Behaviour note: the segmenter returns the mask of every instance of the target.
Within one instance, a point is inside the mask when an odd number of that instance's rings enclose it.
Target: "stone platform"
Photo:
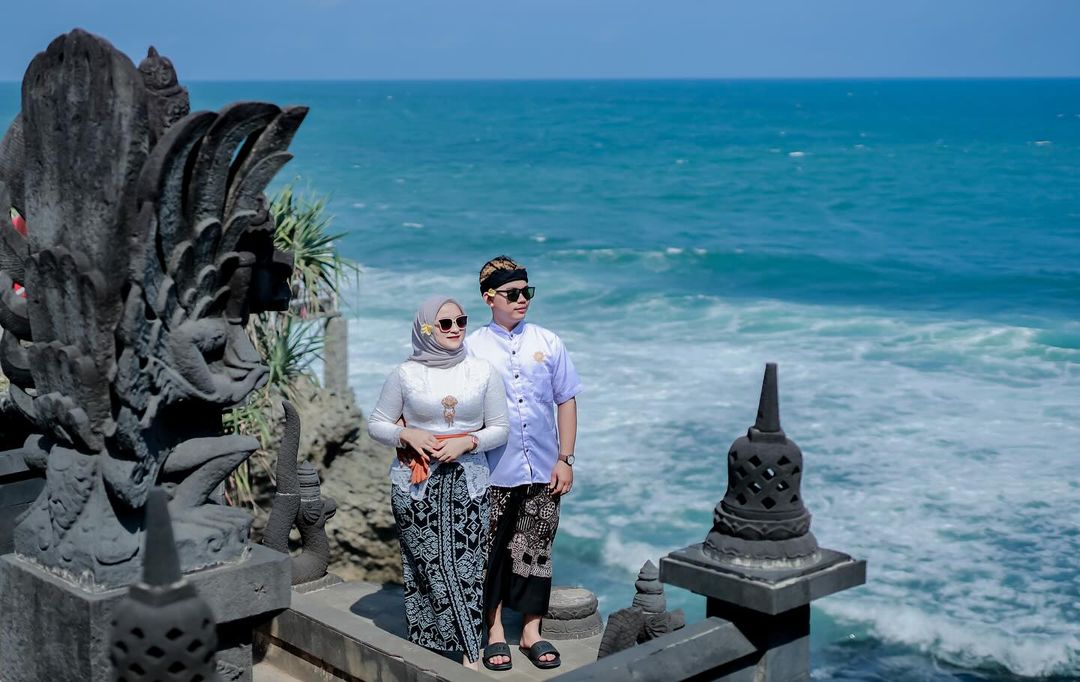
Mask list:
[[[409,681],[413,680],[463,682],[496,679],[512,682],[526,682],[551,679],[596,661],[600,635],[581,639],[552,641],[560,651],[563,664],[558,669],[544,671],[536,668],[517,648],[521,627],[521,617],[511,611],[506,612],[505,623],[514,666],[510,672],[494,672],[481,668],[480,674],[467,670],[457,660],[433,652],[408,642],[402,588],[355,581],[337,584],[322,590],[301,594],[294,591],[292,606],[259,632],[256,644],[256,658],[262,659],[255,669],[255,682],[277,682],[287,680],[364,680]]]

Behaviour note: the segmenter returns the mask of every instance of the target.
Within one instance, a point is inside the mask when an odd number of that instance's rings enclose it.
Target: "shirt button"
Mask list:
[[[520,398],[518,400],[519,403],[522,403],[524,399]]]
[[[523,428],[527,428],[527,424],[523,424]]]

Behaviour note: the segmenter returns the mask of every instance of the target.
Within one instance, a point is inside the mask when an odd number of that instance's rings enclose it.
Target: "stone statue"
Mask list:
[[[298,464],[297,459],[300,437],[300,419],[293,405],[284,400],[285,424],[283,438],[276,465],[276,493],[271,512],[264,531],[262,544],[285,554],[289,553],[288,538],[293,525],[297,525],[301,538],[301,551],[292,561],[292,585],[298,585],[320,579],[327,574],[330,558],[329,542],[325,530],[325,524],[336,512],[336,502],[331,498],[322,498],[318,473],[308,460]]]
[[[190,113],[190,103],[187,89],[179,84],[176,72],[170,60],[160,55],[154,47],[150,47],[147,56],[140,64],[138,68],[148,92],[147,102],[152,146],[165,130]]]
[[[307,109],[252,102],[235,103],[218,112],[186,113],[188,100],[169,63],[151,50],[141,70],[103,39],[77,29],[56,39],[30,63],[22,85],[22,109],[0,143],[0,214],[13,206],[26,220],[27,236],[0,219],[0,365],[11,381],[10,398],[33,431],[20,450],[26,462],[46,475],[45,489],[16,527],[13,547],[19,556],[94,590],[130,584],[139,577],[142,512],[152,485],[166,489],[183,571],[239,560],[247,547],[251,516],[244,510],[216,504],[214,489],[259,446],[254,438],[223,434],[220,414],[266,382],[269,372],[244,330],[249,314],[288,306],[291,257],[274,248],[274,226],[265,205],[264,187],[291,156],[286,150]],[[26,287],[26,299],[13,294],[13,282]]]
[[[667,611],[667,604],[663,586],[659,579],[659,569],[650,561],[646,561],[640,571],[635,585],[636,593],[631,606],[640,609],[643,615],[643,630],[638,634],[637,643],[651,640],[683,627],[685,623],[685,615],[681,608],[671,612]]]
[[[659,579],[659,569],[650,561],[646,561],[639,572],[635,587],[636,591],[631,607],[617,611],[609,617],[598,652],[598,659],[670,633],[685,626],[685,615],[681,608],[671,612],[667,611],[667,603],[662,584]]]
[[[755,423],[745,435],[735,440],[728,453],[728,484],[725,496],[715,508],[713,527],[704,544],[705,551],[732,558],[782,562],[815,560],[819,544],[810,530],[811,515],[804,505],[801,496],[802,452],[796,444],[787,438],[780,425],[776,363],[767,363]]]
[[[298,476],[300,487],[300,508],[297,518],[297,525],[301,538],[301,553],[293,559],[293,584],[301,584],[326,576],[330,558],[329,542],[325,530],[326,522],[335,515],[337,507],[334,498],[322,497],[319,476],[311,462],[305,461],[298,466]]]

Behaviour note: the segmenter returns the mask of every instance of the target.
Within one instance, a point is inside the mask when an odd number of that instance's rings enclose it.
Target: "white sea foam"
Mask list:
[[[403,222],[401,226],[417,229],[424,228],[424,223],[416,222]]]
[[[794,158],[801,158],[806,156],[806,153],[803,151],[793,151],[788,153],[788,156]]]
[[[636,298],[632,308],[549,306],[548,297],[569,300],[591,285],[582,275],[562,273],[548,282],[529,316],[561,333],[587,386],[579,400],[578,485],[564,504],[561,533],[602,545],[608,573],[622,573],[628,586],[641,563],[703,538],[726,484],[724,453],[753,421],[764,362],[779,362],[783,426],[805,453],[804,493],[820,543],[870,560],[868,585],[822,600],[819,607],[845,622],[859,623],[882,639],[909,645],[959,665],[1001,665],[1020,675],[1080,672],[1080,582],[1075,559],[1080,553],[1080,516],[1075,505],[1080,485],[1073,473],[1080,453],[1080,349],[1044,345],[1037,330],[980,321],[892,315],[866,309],[810,306],[771,301],[730,302],[707,296]],[[351,380],[363,408],[370,408],[389,369],[407,355],[412,306],[434,290],[457,296],[477,316],[471,278],[434,274],[415,279],[379,270],[363,275],[360,317],[351,323]],[[579,254],[601,262],[621,252]],[[664,251],[655,257],[679,260]]]
[[[1008,626],[969,621],[938,615],[929,615],[923,610],[882,599],[876,606],[886,616],[873,620],[871,630],[874,635],[885,640],[902,643],[932,654],[956,665],[975,667],[994,662],[1021,676],[1034,677],[1075,674],[1080,650],[1080,638],[1074,633],[1062,636],[1029,634],[1019,639]],[[834,616],[856,621],[865,621],[862,610],[832,604],[833,600],[826,600],[824,609]]]
[[[1033,143],[1037,146],[1049,146],[1053,143],[1049,140],[1038,140]]]

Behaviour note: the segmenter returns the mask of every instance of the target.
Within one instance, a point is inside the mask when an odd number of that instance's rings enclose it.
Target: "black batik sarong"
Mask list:
[[[485,605],[487,610],[493,610],[500,602],[506,607],[524,614],[543,615],[547,613],[551,589],[552,566],[551,551],[558,525],[560,497],[551,493],[546,484],[532,484],[509,488],[492,486],[489,490],[490,497],[491,543],[485,587]]]
[[[399,533],[403,567],[405,607],[410,641],[433,650],[463,652],[473,661],[478,661],[484,622],[482,603],[489,523],[488,493],[473,500],[469,494],[463,467],[455,465],[442,465],[432,471],[423,500],[416,500],[395,485],[392,490],[392,507]]]

